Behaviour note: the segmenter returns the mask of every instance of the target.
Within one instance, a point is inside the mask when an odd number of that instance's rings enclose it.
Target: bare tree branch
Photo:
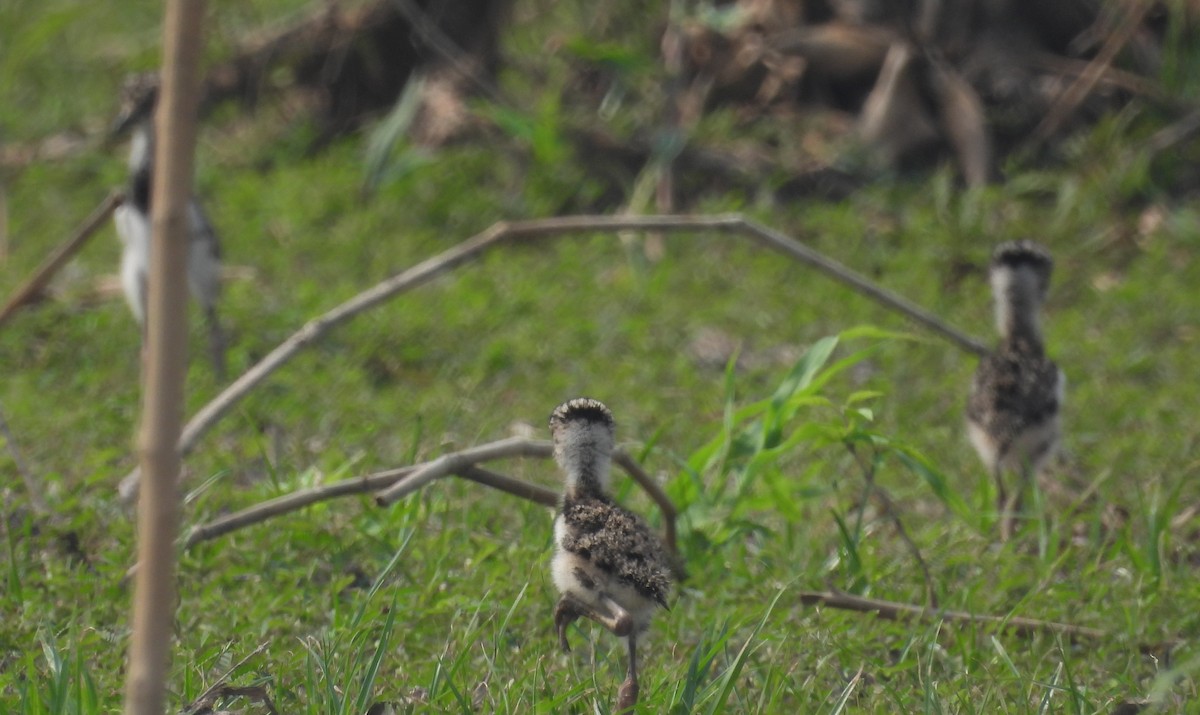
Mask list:
[[[823,605],[839,609],[875,614],[888,620],[916,620],[926,622],[943,621],[973,623],[992,626],[999,630],[1010,630],[1020,635],[1029,636],[1045,632],[1065,635],[1074,638],[1097,640],[1108,638],[1110,634],[1102,630],[1057,622],[1014,616],[1010,617],[928,608],[915,605],[857,596],[840,592],[826,591],[822,592],[802,591],[799,595],[801,603],[805,605]]]
[[[375,500],[378,506],[388,506],[437,479],[479,462],[511,457],[543,456],[542,444],[518,437],[508,439],[486,444],[447,454],[423,465],[377,495]]]
[[[296,511],[320,501],[402,487],[387,503],[392,503],[435,479],[453,474],[469,480],[551,508],[558,507],[560,491],[520,480],[479,467],[479,461],[516,457],[551,458],[553,453],[552,443],[546,441],[511,438],[446,455],[426,463],[392,469],[293,492],[218,518],[193,528],[184,542],[185,549],[271,518]],[[643,487],[662,512],[664,539],[672,553],[677,553],[676,532],[677,509],[661,488],[630,455],[618,448],[613,455],[614,462]]]
[[[72,237],[58,248],[38,267],[31,278],[14,293],[0,311],[0,325],[4,324],[17,310],[41,293],[53,277],[86,242],[111,215],[115,208],[123,202],[124,196],[121,191],[113,190],[76,230]]]
[[[296,491],[252,506],[234,513],[225,515],[199,526],[193,527],[184,543],[185,549],[202,542],[214,539],[245,527],[265,521],[273,517],[296,511],[315,503],[340,497],[373,492],[392,484],[418,467],[405,467],[335,482],[330,484]]]
[[[477,258],[487,251],[505,243],[567,235],[636,230],[670,233],[714,231],[744,236],[755,244],[777,251],[795,260],[815,268],[885,306],[903,314],[947,339],[961,349],[979,355],[988,353],[985,345],[941,321],[938,317],[814,250],[779,232],[735,214],[714,216],[650,216],[636,217],[572,216],[515,222],[499,222],[481,233],[374,286],[309,322],[277,347],[197,412],[184,428],[179,445],[181,453],[188,454],[206,433],[246,395],[303,349],[319,340],[332,329],[400,294],[420,286]],[[126,502],[137,494],[139,472],[135,470],[122,480],[119,493]]]

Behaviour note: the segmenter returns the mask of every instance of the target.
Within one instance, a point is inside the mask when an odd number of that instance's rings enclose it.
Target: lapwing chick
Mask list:
[[[985,465],[992,473],[997,487],[1001,539],[1011,538],[1024,493],[1032,481],[1056,454],[1061,440],[1061,411],[1066,381],[1057,366],[1046,356],[1039,313],[1046,297],[1054,261],[1047,250],[1036,242],[1023,240],[1001,244],[995,249],[989,270],[1000,342],[994,351],[982,359],[974,376],[966,412],[969,438]],[[1010,495],[1004,486],[1005,474],[1015,474],[1020,478]]]
[[[156,74],[142,74],[131,77],[123,84],[121,107],[112,129],[113,139],[131,133],[131,150],[129,160],[130,177],[126,201],[113,212],[116,229],[123,245],[121,264],[121,283],[130,310],[141,328],[144,339],[150,255],[151,228],[150,213],[155,143],[154,115],[158,94],[158,79]],[[220,288],[220,249],[218,237],[197,199],[194,195],[189,202],[187,212],[189,239],[186,273],[190,292],[202,307],[209,336],[210,353],[218,381],[225,378],[225,344],[216,309]]]
[[[590,618],[628,642],[628,677],[618,690],[618,712],[631,711],[638,699],[636,644],[638,636],[648,628],[658,607],[666,608],[671,585],[669,558],[663,542],[640,517],[616,504],[608,493],[615,424],[612,414],[604,404],[593,399],[577,398],[559,405],[550,416],[549,424],[554,446],[554,457],[566,476],[561,508],[554,525],[556,550],[552,563],[552,578],[561,595],[553,616],[562,651],[568,652],[567,627],[580,616]]]

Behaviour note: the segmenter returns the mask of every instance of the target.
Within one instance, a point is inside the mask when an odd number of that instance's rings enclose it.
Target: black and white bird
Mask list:
[[[577,398],[556,407],[549,419],[555,458],[565,475],[565,488],[560,511],[554,523],[556,550],[552,562],[552,578],[561,595],[554,612],[554,620],[562,649],[568,653],[567,627],[580,616],[590,618],[628,642],[628,672],[618,694],[618,711],[630,710],[638,700],[636,645],[638,636],[647,630],[657,609],[666,608],[671,586],[669,554],[660,538],[640,517],[616,504],[608,493],[615,424],[608,407],[593,399]]]
[[[1047,294],[1054,262],[1047,249],[1033,241],[1023,240],[1001,244],[994,251],[989,270],[1000,342],[996,349],[981,360],[974,377],[966,411],[969,439],[996,481],[1002,540],[1011,537],[1026,488],[1057,453],[1061,440],[1061,417],[1066,381],[1058,367],[1046,356],[1040,318],[1041,309]],[[1005,488],[1004,474],[1017,474],[1020,480],[1010,495]]]
[[[144,334],[147,302],[151,231],[150,213],[155,143],[154,112],[158,95],[158,78],[154,73],[132,76],[122,87],[122,105],[111,130],[114,138],[131,133],[131,148],[129,160],[130,177],[126,200],[114,211],[114,222],[123,247],[120,276],[122,287],[130,309]],[[217,378],[222,381],[225,376],[225,343],[216,308],[220,290],[220,244],[212,224],[194,195],[188,203],[187,217],[189,237],[186,273],[190,292],[201,306],[209,335],[210,352]]]

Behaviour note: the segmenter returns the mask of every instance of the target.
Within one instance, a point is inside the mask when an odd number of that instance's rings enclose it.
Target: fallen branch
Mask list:
[[[514,457],[552,458],[554,449],[550,441],[510,438],[443,456],[426,463],[382,471],[290,493],[193,527],[184,542],[184,549],[283,514],[303,509],[318,502],[352,495],[383,491],[375,500],[380,504],[391,504],[433,481],[452,474],[552,509],[558,506],[559,493],[552,489],[479,467],[475,462]],[[672,565],[680,579],[687,575],[680,562],[676,535],[677,510],[671,499],[637,461],[622,450],[615,450],[612,460],[646,491],[662,513],[662,538],[676,561]],[[137,571],[135,566],[127,572],[127,577]]]
[[[485,486],[552,508],[558,505],[560,492],[478,467],[476,462],[515,457],[551,458],[553,451],[551,442],[518,438],[510,438],[446,455],[426,463],[392,469],[293,492],[218,518],[192,529],[183,545],[185,549],[271,518],[296,511],[319,502],[347,496],[383,491],[376,503],[391,504],[439,477],[455,475]],[[668,496],[634,459],[622,450],[615,450],[613,460],[646,491],[659,508],[662,515],[665,541],[673,554],[677,553],[676,525],[677,511]]]
[[[835,591],[803,591],[798,594],[803,605],[823,605],[834,608],[865,613],[872,613],[889,620],[915,620],[925,622],[943,621],[972,623],[993,626],[1000,630],[1010,630],[1020,635],[1029,636],[1045,632],[1092,640],[1106,639],[1110,634],[1102,630],[1057,622],[1015,616],[1007,617],[958,611],[928,608],[910,604],[862,597]]]
[[[544,456],[544,443],[537,443],[518,436],[508,439],[486,444],[447,454],[423,465],[383,491],[374,498],[378,506],[389,506],[435,480],[481,462],[513,457]]]
[[[664,539],[673,555],[678,556],[676,529],[677,513],[674,504],[662,489],[660,485],[645,472],[639,463],[626,453],[618,449],[613,452],[613,461],[624,469],[649,495],[659,508],[663,518],[664,534]],[[682,581],[683,575],[680,571],[678,575]],[[675,564],[676,568],[681,568],[682,564]]]
[[[124,200],[123,192],[114,189],[106,198],[87,218],[70,239],[63,244],[42,263],[27,282],[12,295],[0,311],[0,325],[4,324],[17,310],[40,294],[56,273],[78,251]]]
[[[413,471],[417,467],[405,467],[355,478],[343,480],[326,485],[299,490],[220,517],[200,526],[193,527],[184,543],[185,549],[202,542],[211,540],[240,529],[263,522],[273,517],[297,511],[312,504],[341,497],[373,492],[392,484]]]
[[[550,442],[529,440],[524,438],[510,438],[442,456],[421,466],[384,490],[376,498],[376,503],[381,506],[390,505],[437,479],[453,473],[521,497],[515,490],[517,484],[539,491],[543,488],[508,478],[509,482],[504,484],[481,481],[478,473],[473,476],[464,475],[463,470],[472,470],[477,462],[512,457],[529,457],[552,458],[554,449]],[[613,461],[643,488],[659,508],[664,523],[664,540],[673,555],[678,556],[676,531],[677,511],[673,503],[659,485],[635,460],[622,450],[614,450]],[[550,492],[548,506],[557,506],[558,492]],[[538,497],[529,500],[545,503]]]
[[[885,306],[903,314],[947,339],[961,349],[979,355],[987,354],[987,346],[941,321],[938,317],[786,235],[736,214],[715,216],[652,216],[636,217],[572,216],[515,222],[498,222],[481,233],[374,286],[309,322],[277,347],[197,412],[183,429],[179,446],[181,454],[189,454],[200,439],[247,394],[304,348],[316,342],[334,328],[400,294],[413,289],[478,258],[492,248],[521,239],[538,239],[565,235],[636,230],[670,233],[712,231],[742,235],[756,244],[779,252],[795,260],[815,268]],[[122,480],[119,493],[124,501],[131,501],[137,494],[139,473],[136,469]]]

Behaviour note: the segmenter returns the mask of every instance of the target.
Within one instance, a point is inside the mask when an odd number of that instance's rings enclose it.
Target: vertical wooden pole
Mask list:
[[[183,419],[186,360],[186,262],[188,246],[187,208],[192,186],[204,0],[166,0],[163,34],[163,62],[156,118],[156,145],[151,208],[152,237],[147,318],[147,355],[139,449],[141,471],[145,476],[138,509],[138,562],[125,707],[126,715],[162,715],[164,707],[175,606],[175,541],[178,531],[180,452],[178,444]]]

